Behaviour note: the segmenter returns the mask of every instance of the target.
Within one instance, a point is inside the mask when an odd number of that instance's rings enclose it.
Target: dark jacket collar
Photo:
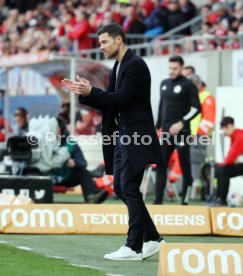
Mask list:
[[[133,53],[131,49],[127,49],[127,50],[124,55],[121,61],[119,70],[116,82],[116,85],[117,87],[119,83],[122,75],[127,63],[130,59],[132,57]],[[117,69],[118,62],[116,62],[116,67]]]
[[[116,88],[114,87],[117,86],[120,80],[120,78],[127,62],[129,61],[132,55],[134,55],[133,51],[131,49],[127,49],[127,50],[124,55],[121,61],[121,62],[118,75],[116,81],[116,72],[118,64],[118,61],[116,61],[113,67],[110,82],[110,86],[112,90]]]
[[[128,48],[123,57],[121,61],[121,63],[120,68],[128,61],[133,54],[132,50]],[[116,61],[115,65],[117,68],[118,62],[118,61]]]

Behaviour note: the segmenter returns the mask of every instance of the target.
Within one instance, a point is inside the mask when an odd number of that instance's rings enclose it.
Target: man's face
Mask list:
[[[171,79],[175,79],[182,74],[182,69],[183,67],[179,64],[181,63],[175,62],[169,62],[169,76]]]
[[[14,115],[14,120],[15,122],[20,128],[24,126],[25,122],[25,119],[22,114],[18,111],[16,111]]]
[[[106,59],[111,59],[115,57],[118,54],[120,45],[122,40],[121,41],[121,37],[119,36],[115,38],[112,37],[107,34],[109,33],[104,33],[99,36],[100,49],[101,51],[104,55]]]
[[[232,136],[232,135],[234,131],[234,125],[230,124],[229,124],[221,129],[224,135],[224,136],[228,136],[228,137]]]
[[[179,8],[179,4],[176,2],[170,2],[167,8],[168,8],[169,11],[173,12],[178,10]]]
[[[188,78],[194,74],[192,70],[189,68],[183,68],[183,69],[182,73],[184,77]]]

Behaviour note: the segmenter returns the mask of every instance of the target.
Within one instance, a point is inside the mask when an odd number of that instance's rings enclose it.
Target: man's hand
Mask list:
[[[65,88],[78,95],[80,95],[84,97],[89,95],[91,91],[92,87],[89,81],[83,78],[80,78],[78,75],[77,77],[77,81],[73,81],[69,79],[63,79],[61,82],[64,88]]]
[[[170,127],[169,132],[171,135],[176,135],[182,130],[184,125],[182,121],[180,121],[174,124]]]
[[[74,168],[76,166],[75,161],[71,158],[68,159],[66,164],[68,168]]]

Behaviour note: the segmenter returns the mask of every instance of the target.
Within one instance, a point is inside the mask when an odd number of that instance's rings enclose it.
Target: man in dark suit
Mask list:
[[[109,84],[108,88],[104,91],[98,88],[92,87],[89,81],[83,78],[77,77],[77,81],[63,80],[64,87],[79,95],[79,99],[80,103],[88,105],[102,111],[103,118],[102,125],[103,138],[106,137],[105,142],[103,139],[103,150],[106,169],[106,174],[114,174],[114,191],[127,206],[129,215],[129,228],[127,241],[125,246],[123,246],[118,250],[104,256],[108,260],[141,260],[149,257],[160,251],[160,243],[165,241],[160,236],[147,210],[139,189],[143,176],[144,169],[147,164],[156,163],[161,165],[162,159],[158,138],[154,126],[150,98],[150,91],[151,81],[149,69],[144,61],[125,46],[125,34],[120,26],[116,24],[110,24],[101,28],[98,32],[100,47],[106,58],[115,58],[116,62],[110,73]],[[107,143],[109,139],[111,143]]]

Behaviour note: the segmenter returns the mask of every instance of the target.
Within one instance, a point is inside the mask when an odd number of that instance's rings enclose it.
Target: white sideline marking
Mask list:
[[[5,244],[7,243],[4,241],[0,241],[0,243]]]
[[[87,268],[99,270],[102,268],[94,267],[95,266],[81,265],[77,264],[69,263],[70,265],[78,267]]]
[[[29,251],[33,250],[31,248],[23,246],[16,246],[16,248],[23,250]]]
[[[56,256],[44,255],[45,256],[49,258],[61,259],[65,259],[62,257]]]
[[[107,276],[122,276],[124,275],[116,274],[107,274]]]

